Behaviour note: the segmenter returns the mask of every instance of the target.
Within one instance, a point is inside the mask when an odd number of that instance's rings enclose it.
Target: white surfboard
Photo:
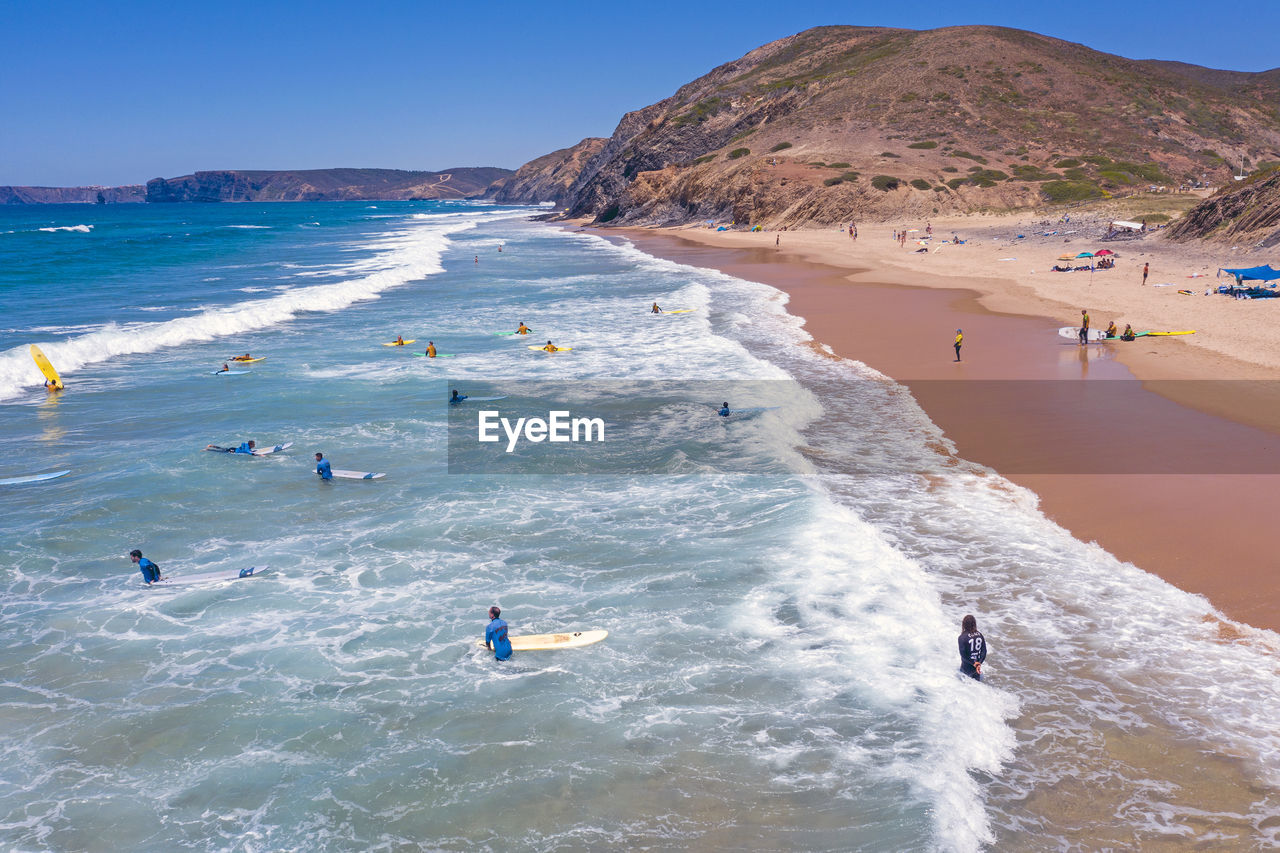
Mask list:
[[[1063,327],[1058,330],[1058,334],[1064,338],[1079,341],[1079,327]],[[1088,341],[1101,341],[1106,339],[1105,330],[1101,329],[1090,329],[1088,333]]]
[[[754,414],[756,413],[780,409],[782,407],[776,406],[770,407],[758,407],[736,408],[730,408],[730,415],[719,415],[722,417],[730,417],[738,415]],[[717,412],[718,416],[720,412],[718,408]]]
[[[253,371],[243,370],[219,370],[211,372],[214,375],[245,375],[250,373]]]
[[[179,575],[175,577],[167,577],[149,586],[153,588],[161,587],[178,586],[225,581],[237,580],[260,575],[267,571],[268,567],[264,565],[240,570],[226,570],[190,575]]]
[[[293,446],[293,442],[287,442],[282,444],[278,444],[271,447],[254,450],[253,456],[263,456],[282,451],[287,449]]]
[[[359,471],[332,469],[331,472],[333,477],[338,478],[364,480],[377,479],[385,477],[386,473],[357,472]]]
[[[590,631],[574,631],[551,634],[508,636],[514,651],[529,651],[577,648],[597,643],[605,639],[610,633],[606,630],[592,630]],[[482,639],[476,642],[480,647],[485,647],[487,643]]]
[[[0,479],[0,485],[11,485],[45,481],[50,480],[64,476],[70,473],[70,469],[46,473],[12,477]]]
[[[456,402],[489,402],[507,399],[507,395],[495,396],[489,396],[483,397],[462,395]],[[455,401],[450,398],[449,402],[454,403]]]

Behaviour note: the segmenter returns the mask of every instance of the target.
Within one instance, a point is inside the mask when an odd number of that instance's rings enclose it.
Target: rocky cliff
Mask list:
[[[1271,247],[1280,245],[1280,167],[1272,167],[1252,176],[1245,181],[1227,186],[1192,209],[1170,227],[1166,237],[1173,240],[1206,239],[1253,247]]]
[[[535,204],[546,202],[560,203],[567,198],[570,188],[588,163],[604,146],[607,140],[591,136],[568,148],[561,149],[538,158],[522,166],[513,174],[499,180],[486,191],[485,197],[500,203],[513,204]]]
[[[335,169],[288,171],[253,171],[241,170],[207,171],[170,179],[156,178],[146,184],[146,201],[155,203],[178,202],[367,200],[452,199],[479,197],[494,181],[512,174],[510,170],[491,167],[469,167],[436,172],[377,169]]]
[[[0,204],[10,205],[23,204],[78,203],[138,203],[146,201],[146,189],[142,184],[117,187],[90,186],[86,187],[50,187],[0,186]]]
[[[624,116],[604,147],[585,164],[568,192],[569,215],[622,224],[674,224],[710,219],[765,225],[826,224],[859,218],[1016,208],[1129,193],[1150,185],[1171,185],[1205,176],[1227,181],[1234,161],[1280,159],[1280,72],[1250,73],[1211,70],[1178,63],[1132,61],[1036,34],[996,27],[972,26],[923,31],[825,26],[768,44],[691,82],[663,101]]]

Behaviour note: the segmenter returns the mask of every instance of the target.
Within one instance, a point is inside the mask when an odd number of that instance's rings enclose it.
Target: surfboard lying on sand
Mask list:
[[[364,480],[377,479],[385,477],[386,473],[357,472],[359,471],[332,469],[331,473],[334,478]]]
[[[531,345],[527,348],[534,351],[539,351],[548,352],[548,354],[554,354],[554,352],[564,352],[571,351],[573,347],[559,347],[554,351],[548,351],[544,349],[545,345],[541,346]]]
[[[1058,330],[1058,333],[1061,337],[1073,340],[1079,340],[1079,327],[1063,327]],[[1106,339],[1105,330],[1101,329],[1090,329],[1088,332],[1088,340],[1095,342]]]
[[[1174,336],[1195,334],[1196,330],[1185,330],[1183,331],[1173,331],[1161,332],[1151,331],[1144,333],[1149,336]]]
[[[63,390],[64,386],[57,372],[39,347],[34,344],[30,344],[30,352],[34,362],[48,381],[52,382],[52,388],[56,390]]]
[[[12,477],[0,479],[0,485],[11,485],[45,481],[50,480],[64,476],[70,473],[70,469],[46,473]]]
[[[416,339],[408,339],[401,342],[388,342],[381,344],[384,346],[391,347],[404,346],[416,342]]]
[[[604,640],[610,633],[606,630],[592,630],[549,634],[514,636],[508,637],[514,651],[529,651],[577,648],[594,644]],[[482,639],[476,642],[480,647],[486,647],[485,641]]]
[[[268,567],[264,565],[260,567],[252,567],[240,570],[225,570],[192,575],[181,575],[174,577],[167,577],[150,585],[142,584],[151,588],[189,585],[194,584],[237,580],[257,576],[266,572]]]

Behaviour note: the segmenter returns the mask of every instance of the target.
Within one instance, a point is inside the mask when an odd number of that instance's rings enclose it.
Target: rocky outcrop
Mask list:
[[[546,202],[561,203],[567,198],[570,189],[587,164],[604,146],[607,140],[597,137],[589,137],[573,146],[555,151],[524,164],[512,175],[501,179],[488,188],[484,196],[499,203],[512,204],[537,204]]]
[[[1227,181],[1232,161],[1280,159],[1280,74],[1216,71],[1183,64],[1133,61],[1031,33],[983,25],[925,31],[823,26],[764,46],[691,82],[663,101],[625,115],[603,148],[585,163],[567,195],[568,216],[615,224],[675,224],[710,219],[748,224],[830,224],[858,218],[1016,208],[1132,193],[1137,187],[1174,184],[1208,174]]]
[[[140,203],[146,201],[146,189],[142,184],[116,187],[89,186],[85,187],[52,187],[0,186],[0,204],[8,205],[29,204],[96,203]]]
[[[1280,167],[1266,170],[1238,184],[1227,186],[1189,211],[1168,229],[1166,238],[1178,241],[1205,239],[1263,248],[1280,245]]]
[[[339,169],[284,171],[256,171],[242,170],[206,171],[171,179],[155,178],[146,184],[146,200],[153,203],[186,202],[376,200],[451,199],[479,197],[491,183],[512,174],[510,170],[492,167],[468,167],[437,172],[427,172],[381,169]]]

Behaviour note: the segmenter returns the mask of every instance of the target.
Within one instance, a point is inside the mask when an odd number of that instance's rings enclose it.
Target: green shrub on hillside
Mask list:
[[[969,179],[966,177],[957,177],[946,182],[946,186],[952,190],[958,189],[961,186],[968,183]]]
[[[836,162],[827,164],[829,168],[838,169],[846,169],[850,168],[851,164],[847,162]]]
[[[737,159],[750,154],[750,149],[746,148],[737,148],[728,153],[728,159]]]
[[[837,185],[843,182],[844,179],[840,176],[835,176],[827,178],[823,181],[823,185],[828,187]]]
[[[1065,169],[1078,167],[1082,165],[1080,160],[1073,158],[1066,158],[1058,161],[1053,164],[1055,168]]]
[[[1076,181],[1064,180],[1044,183],[1040,188],[1046,199],[1053,202],[1076,201],[1095,199],[1103,196],[1102,191],[1094,184],[1084,181]]]
[[[955,151],[950,155],[953,157],[969,159],[974,161],[983,165],[987,165],[988,161],[985,157],[964,151]]]
[[[898,158],[901,156],[893,152],[887,152],[882,152],[879,156],[883,157],[894,158]]]
[[[926,180],[917,178],[912,180],[910,183],[915,188],[923,191],[930,190],[932,185]]]
[[[697,158],[693,161],[693,165],[699,165],[704,164],[710,162],[714,160],[716,156],[714,153],[709,155],[705,155]]]
[[[906,146],[910,149],[933,149],[938,147],[938,143],[935,141],[929,140],[913,143]]]
[[[770,153],[772,153],[787,149],[792,147],[792,143],[788,142],[780,142],[774,146],[770,149]]]
[[[847,171],[840,176],[845,182],[853,182],[858,180],[860,176],[860,173],[853,171]]]
[[[958,173],[959,169],[953,166],[946,166],[942,167],[941,171],[949,173]]]
[[[896,177],[883,175],[878,175],[873,178],[871,183],[874,188],[886,192],[892,190],[897,189],[900,184],[900,180]]]

